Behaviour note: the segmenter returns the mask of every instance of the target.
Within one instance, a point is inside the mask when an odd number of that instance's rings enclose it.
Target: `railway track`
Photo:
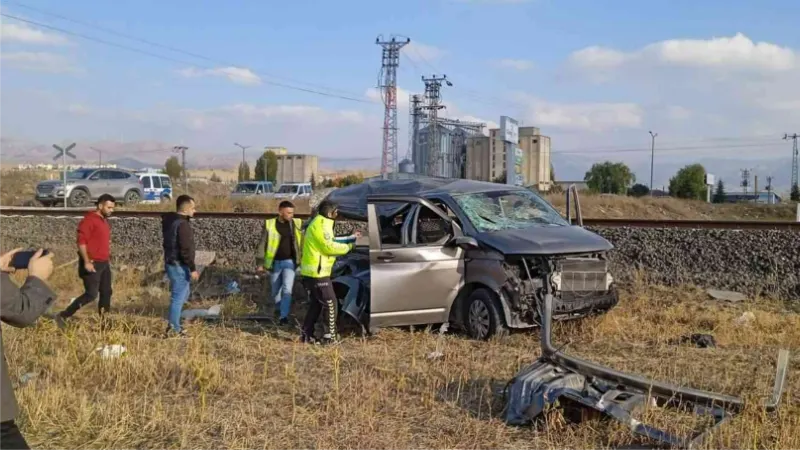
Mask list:
[[[760,230],[789,230],[800,231],[800,222],[786,221],[741,221],[719,220],[685,220],[597,218],[583,218],[583,226],[600,227],[667,228],[723,229]],[[69,209],[18,207],[2,207],[0,211],[0,216],[39,216],[62,217],[80,217],[86,213],[88,209]],[[194,217],[200,219],[264,219],[276,217],[276,214],[247,212],[197,212]],[[129,218],[159,218],[165,211],[119,210],[114,213],[114,217]],[[309,214],[296,214],[295,217],[302,219],[308,218]]]

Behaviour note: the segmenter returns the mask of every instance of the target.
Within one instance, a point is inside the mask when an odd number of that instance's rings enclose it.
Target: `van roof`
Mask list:
[[[169,175],[161,173],[155,172],[136,172],[136,175],[141,176],[154,176],[169,177]]]

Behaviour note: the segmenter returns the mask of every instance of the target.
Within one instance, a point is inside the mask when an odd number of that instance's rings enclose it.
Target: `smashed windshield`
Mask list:
[[[453,195],[453,197],[475,228],[481,232],[526,228],[532,226],[564,226],[569,225],[553,207],[542,198],[529,190],[512,190],[510,191],[498,191]]]

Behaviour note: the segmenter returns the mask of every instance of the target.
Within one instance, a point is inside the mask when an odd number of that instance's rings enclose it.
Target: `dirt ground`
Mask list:
[[[129,269],[115,274],[112,327],[103,331],[97,322],[93,303],[79,313],[77,322],[62,332],[48,318],[25,330],[4,326],[4,340],[12,380],[34,377],[24,383],[15,381],[23,413],[19,422],[33,448],[607,448],[638,443],[623,427],[600,421],[568,425],[556,411],[536,426],[512,427],[502,423],[502,386],[539,355],[538,337],[532,332],[515,333],[505,339],[476,343],[454,332],[441,337],[434,329],[385,329],[367,340],[350,333],[341,346],[327,349],[299,344],[297,325],[282,328],[268,321],[261,324],[225,321],[219,324],[193,323],[188,326],[191,339],[162,339],[168,296],[155,275]],[[669,289],[637,283],[625,288],[619,306],[605,315],[555,326],[556,343],[568,344],[565,350],[617,368],[684,385],[748,397],[754,403],[713,435],[707,448],[800,448],[800,314],[784,305],[760,299],[731,304],[709,300],[705,292],[691,287]],[[264,303],[262,280],[233,273],[209,272],[203,277],[216,282],[238,279],[244,292],[224,299],[223,314],[228,316],[257,311],[256,303]],[[786,392],[779,413],[768,416],[756,404],[770,394],[778,348],[793,351]],[[50,281],[59,294],[58,311],[80,291],[73,268],[60,269]],[[689,418],[651,409],[644,419],[677,432],[687,432],[696,423]],[[719,347],[702,349],[668,343],[688,333],[711,333]],[[119,359],[103,359],[94,350],[104,344],[123,344],[128,351]],[[187,307],[195,308],[219,302],[208,289],[199,289],[202,299]],[[302,320],[304,306],[300,300],[295,308],[296,320]],[[746,311],[754,315],[749,323],[739,321]],[[442,351],[443,358],[428,359],[433,351]],[[271,316],[269,301],[263,309]]]

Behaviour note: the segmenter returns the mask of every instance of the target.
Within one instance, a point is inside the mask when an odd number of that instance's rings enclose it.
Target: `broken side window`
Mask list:
[[[400,247],[403,243],[403,225],[410,210],[410,205],[406,204],[398,211],[392,215],[379,214],[379,226],[381,245],[383,247]]]
[[[412,245],[430,246],[433,245],[443,245],[452,234],[452,228],[449,222],[442,218],[432,210],[426,207],[421,205],[416,219],[415,230],[412,234]]]

